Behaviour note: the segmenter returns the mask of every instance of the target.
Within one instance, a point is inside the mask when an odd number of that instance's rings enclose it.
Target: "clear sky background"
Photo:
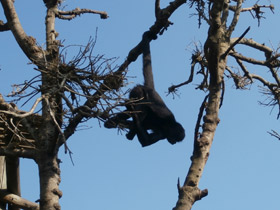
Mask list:
[[[178,177],[183,184],[189,167],[193,146],[193,134],[199,108],[206,93],[195,89],[201,78],[197,75],[193,83],[179,89],[179,97],[166,96],[169,85],[180,83],[187,80],[190,72],[191,52],[195,43],[205,43],[208,26],[204,24],[198,29],[197,16],[190,16],[196,11],[185,5],[175,12],[170,19],[174,24],[161,36],[151,44],[155,82],[156,88],[176,117],[186,130],[186,139],[181,143],[172,146],[165,140],[143,149],[137,140],[129,141],[115,129],[106,129],[94,119],[89,121],[86,125],[88,129],[79,131],[69,139],[68,145],[73,153],[74,167],[68,154],[60,153],[62,176],[60,188],[63,192],[61,203],[62,209],[72,210],[76,209],[121,210],[169,210],[174,207],[178,197],[177,184]],[[207,209],[226,210],[280,210],[279,192],[280,186],[280,142],[266,133],[272,129],[279,131],[279,123],[276,118],[277,108],[273,109],[259,105],[258,101],[267,99],[259,93],[258,84],[250,86],[248,90],[235,90],[231,80],[226,79],[226,90],[224,102],[220,112],[220,122],[203,176],[199,185],[201,189],[208,189],[210,194],[194,205],[193,210]],[[83,15],[71,21],[57,20],[56,27],[65,46],[72,44],[86,44],[90,36],[95,36],[97,27],[99,32],[94,54],[104,54],[107,58],[118,57],[118,65],[124,61],[128,53],[140,40],[142,35],[154,22],[154,1],[150,0],[135,1],[127,0],[69,0],[64,3],[66,11],[78,7],[99,10],[108,12],[110,18],[102,21],[98,15]],[[1,32],[0,37],[0,92],[6,96],[12,89],[11,84],[17,84],[29,79],[37,73],[21,51],[10,32]],[[272,1],[275,5],[275,15],[265,9],[266,19],[262,19],[260,27],[250,14],[242,14],[234,36],[240,36],[247,27],[252,26],[247,36],[276,49],[279,47],[280,38],[279,34],[280,2]],[[45,41],[44,20],[46,12],[42,1],[35,0],[17,1],[15,5],[22,24],[27,34],[35,37],[40,45],[44,46]],[[23,158],[21,168],[22,196],[32,201],[39,199],[38,171],[35,162]],[[129,81],[135,84],[143,82],[141,71],[141,56],[137,61],[129,66]],[[248,66],[252,72],[267,76],[267,69]],[[243,50],[244,54],[260,56],[258,52]],[[5,20],[2,8],[0,8],[0,19]],[[271,1],[261,0],[258,4],[269,4]],[[162,8],[170,1],[162,0]],[[69,51],[70,56],[78,51]],[[256,1],[246,1],[253,5]],[[30,104],[21,109],[28,109]],[[231,61],[231,65],[238,66]]]

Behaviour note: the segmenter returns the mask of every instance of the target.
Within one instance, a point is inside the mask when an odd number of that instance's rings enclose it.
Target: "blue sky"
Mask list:
[[[74,167],[70,158],[61,151],[60,156],[61,160],[62,178],[60,188],[63,192],[61,203],[62,209],[135,210],[149,209],[154,210],[169,210],[174,207],[178,196],[176,185],[178,177],[183,182],[188,170],[193,147],[193,134],[199,107],[205,95],[204,93],[195,89],[201,78],[197,76],[192,84],[182,87],[179,91],[179,97],[166,96],[167,89],[172,84],[178,84],[188,79],[190,67],[191,50],[195,43],[204,43],[207,33],[207,27],[204,23],[199,30],[196,16],[190,17],[194,10],[185,5],[175,12],[170,20],[175,23],[164,34],[151,44],[154,74],[156,88],[176,117],[186,130],[186,139],[181,143],[172,146],[165,140],[146,148],[142,148],[137,140],[129,141],[115,129],[107,130],[94,119],[85,124],[89,128],[79,131],[69,139],[68,145],[73,153]],[[249,90],[240,91],[234,89],[232,81],[226,79],[226,90],[224,102],[220,112],[221,121],[218,127],[208,161],[199,186],[208,189],[209,195],[194,205],[193,210],[205,209],[226,210],[246,209],[263,210],[263,209],[278,210],[280,205],[279,195],[280,155],[280,142],[266,133],[272,129],[279,130],[279,123],[276,119],[277,110],[261,106],[257,103],[266,99],[259,92],[257,84],[251,86]],[[139,41],[142,35],[154,22],[154,1],[105,0],[85,1],[67,0],[65,4],[68,11],[77,7],[94,9],[108,12],[110,19],[102,20],[96,15],[87,14],[70,21],[57,20],[56,26],[59,33],[59,39],[64,40],[64,44],[86,44],[90,36],[94,36],[98,27],[98,36],[95,53],[104,54],[108,57],[119,57],[117,63],[121,64],[129,52]],[[12,91],[11,85],[20,83],[35,75],[33,68],[20,50],[10,32],[0,33],[0,61],[1,75],[0,92],[5,95]],[[277,49],[279,41],[279,2],[274,0],[276,10],[274,16],[269,10],[265,10],[266,19],[262,19],[260,28],[250,14],[242,14],[234,37],[242,34],[247,27],[252,26],[246,37]],[[44,21],[45,9],[42,1],[30,0],[28,1],[16,1],[16,8],[22,24],[27,34],[35,37],[40,45],[44,46]],[[21,168],[22,195],[33,202],[39,198],[38,171],[35,162],[23,158]],[[141,71],[141,56],[137,61],[129,66],[130,82],[137,84],[143,81]],[[266,75],[267,69],[248,66],[255,73]],[[246,55],[255,55],[251,51],[243,50]],[[167,6],[169,1],[162,1],[162,6]],[[0,8],[0,19],[5,19]],[[268,1],[262,0],[259,4],[268,4]],[[29,104],[22,109],[28,109]]]

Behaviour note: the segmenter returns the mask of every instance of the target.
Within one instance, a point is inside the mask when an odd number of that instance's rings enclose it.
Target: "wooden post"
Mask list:
[[[6,157],[6,168],[7,184],[7,188],[8,192],[16,195],[21,196],[20,187],[20,183],[19,164],[19,158],[15,157]],[[8,210],[20,210],[20,208],[14,206],[9,204],[8,206]]]
[[[6,190],[7,188],[6,172],[5,156],[4,158],[4,156],[0,156],[0,189],[2,190]],[[0,201],[0,210],[6,210],[6,203],[4,203]]]

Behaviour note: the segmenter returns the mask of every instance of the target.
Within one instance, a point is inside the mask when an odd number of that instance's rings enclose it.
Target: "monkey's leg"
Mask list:
[[[131,126],[133,127],[130,127],[130,129],[128,133],[127,132],[126,136],[128,140],[133,140],[134,136],[135,138],[136,132],[135,126]]]

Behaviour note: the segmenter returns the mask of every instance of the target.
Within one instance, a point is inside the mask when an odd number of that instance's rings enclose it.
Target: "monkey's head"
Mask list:
[[[185,138],[185,131],[181,124],[176,122],[174,123],[170,126],[169,127],[167,131],[166,136],[167,139],[170,144],[174,144],[181,141]]]

